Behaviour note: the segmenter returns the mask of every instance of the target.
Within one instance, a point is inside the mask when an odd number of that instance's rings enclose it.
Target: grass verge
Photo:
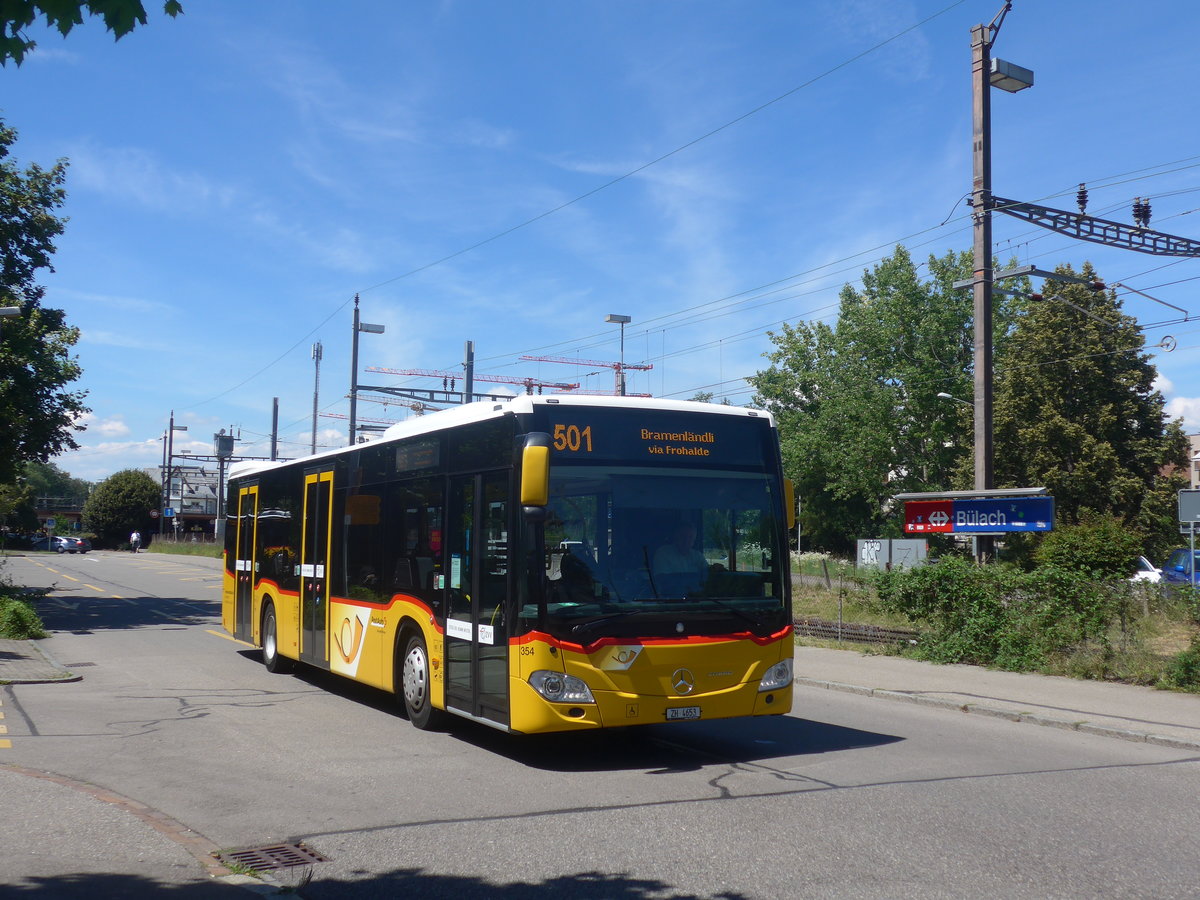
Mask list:
[[[220,559],[223,552],[223,545],[212,543],[202,543],[155,541],[143,552],[173,555],[195,556]]]

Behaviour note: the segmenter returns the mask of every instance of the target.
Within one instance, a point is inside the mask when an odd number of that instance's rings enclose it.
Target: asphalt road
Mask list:
[[[7,570],[17,581],[56,588],[43,617],[56,635],[43,646],[85,677],[80,683],[1,687],[12,746],[0,760],[84,780],[159,810],[227,849],[301,840],[328,860],[282,873],[285,881],[311,876],[304,897],[698,898],[855,897],[1191,897],[1200,883],[1200,860],[1193,838],[1200,760],[1185,752],[815,689],[798,689],[794,714],[774,719],[653,726],[584,736],[511,737],[464,721],[441,733],[419,732],[395,714],[391,696],[314,672],[274,677],[262,668],[257,653],[221,635],[219,623],[219,569],[213,560],[94,552],[89,555],[12,559]]]

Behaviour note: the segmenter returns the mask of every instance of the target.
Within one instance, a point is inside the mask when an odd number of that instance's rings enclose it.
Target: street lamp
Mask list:
[[[159,521],[160,527],[160,537],[164,534],[166,513],[170,503],[170,489],[171,469],[173,465],[173,436],[176,431],[187,431],[188,427],[184,425],[175,425],[173,409],[170,414],[169,427],[164,435],[163,484],[162,514]],[[181,482],[180,504],[182,507],[182,484]]]
[[[0,307],[0,318],[8,318],[21,316],[22,308],[18,306],[10,306],[8,307]],[[2,335],[2,331],[0,331],[0,335]]]
[[[354,307],[352,337],[352,354],[350,392],[349,439],[350,446],[354,444],[356,439],[357,417],[357,386],[358,350],[359,332],[378,334],[384,333],[385,326],[377,324],[360,323],[359,312],[359,298],[356,293]]]
[[[963,400],[945,392],[937,392],[936,397],[940,399],[950,400],[967,406],[973,406],[973,404],[967,401]]]
[[[974,355],[974,487],[978,492],[994,488],[993,432],[993,327],[992,304],[994,274],[992,264],[992,223],[990,85],[1012,93],[1033,85],[1033,71],[991,57],[991,51],[1003,21],[1012,4],[1009,0],[989,25],[980,24],[972,28],[973,184],[971,199],[974,220],[973,277]],[[982,561],[993,556],[993,540],[991,536],[980,536],[977,545],[977,560]]]
[[[605,320],[606,324],[620,324],[620,357],[617,370],[616,387],[617,393],[621,396],[626,396],[626,389],[624,363],[624,333],[625,325],[631,322],[631,317],[627,315],[613,314],[607,314]]]

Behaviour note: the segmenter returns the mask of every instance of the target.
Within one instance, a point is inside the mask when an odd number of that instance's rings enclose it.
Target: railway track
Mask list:
[[[864,624],[849,623],[823,620],[808,617],[794,619],[795,632],[799,635],[827,640],[840,640],[861,643],[887,644],[892,643],[916,643],[919,638],[919,633],[915,631]]]

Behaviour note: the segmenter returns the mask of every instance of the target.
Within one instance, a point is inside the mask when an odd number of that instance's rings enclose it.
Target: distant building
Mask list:
[[[162,533],[183,540],[194,537],[201,539],[212,538],[217,516],[218,468],[211,466],[189,466],[177,465],[172,468],[169,487],[167,491],[165,508],[173,513],[170,517],[164,515],[160,522]],[[148,467],[142,470],[161,486],[163,482],[161,467]]]
[[[1189,469],[1191,487],[1196,488],[1200,487],[1200,434],[1194,434],[1188,436],[1190,444],[1190,451],[1189,453],[1191,462]]]

